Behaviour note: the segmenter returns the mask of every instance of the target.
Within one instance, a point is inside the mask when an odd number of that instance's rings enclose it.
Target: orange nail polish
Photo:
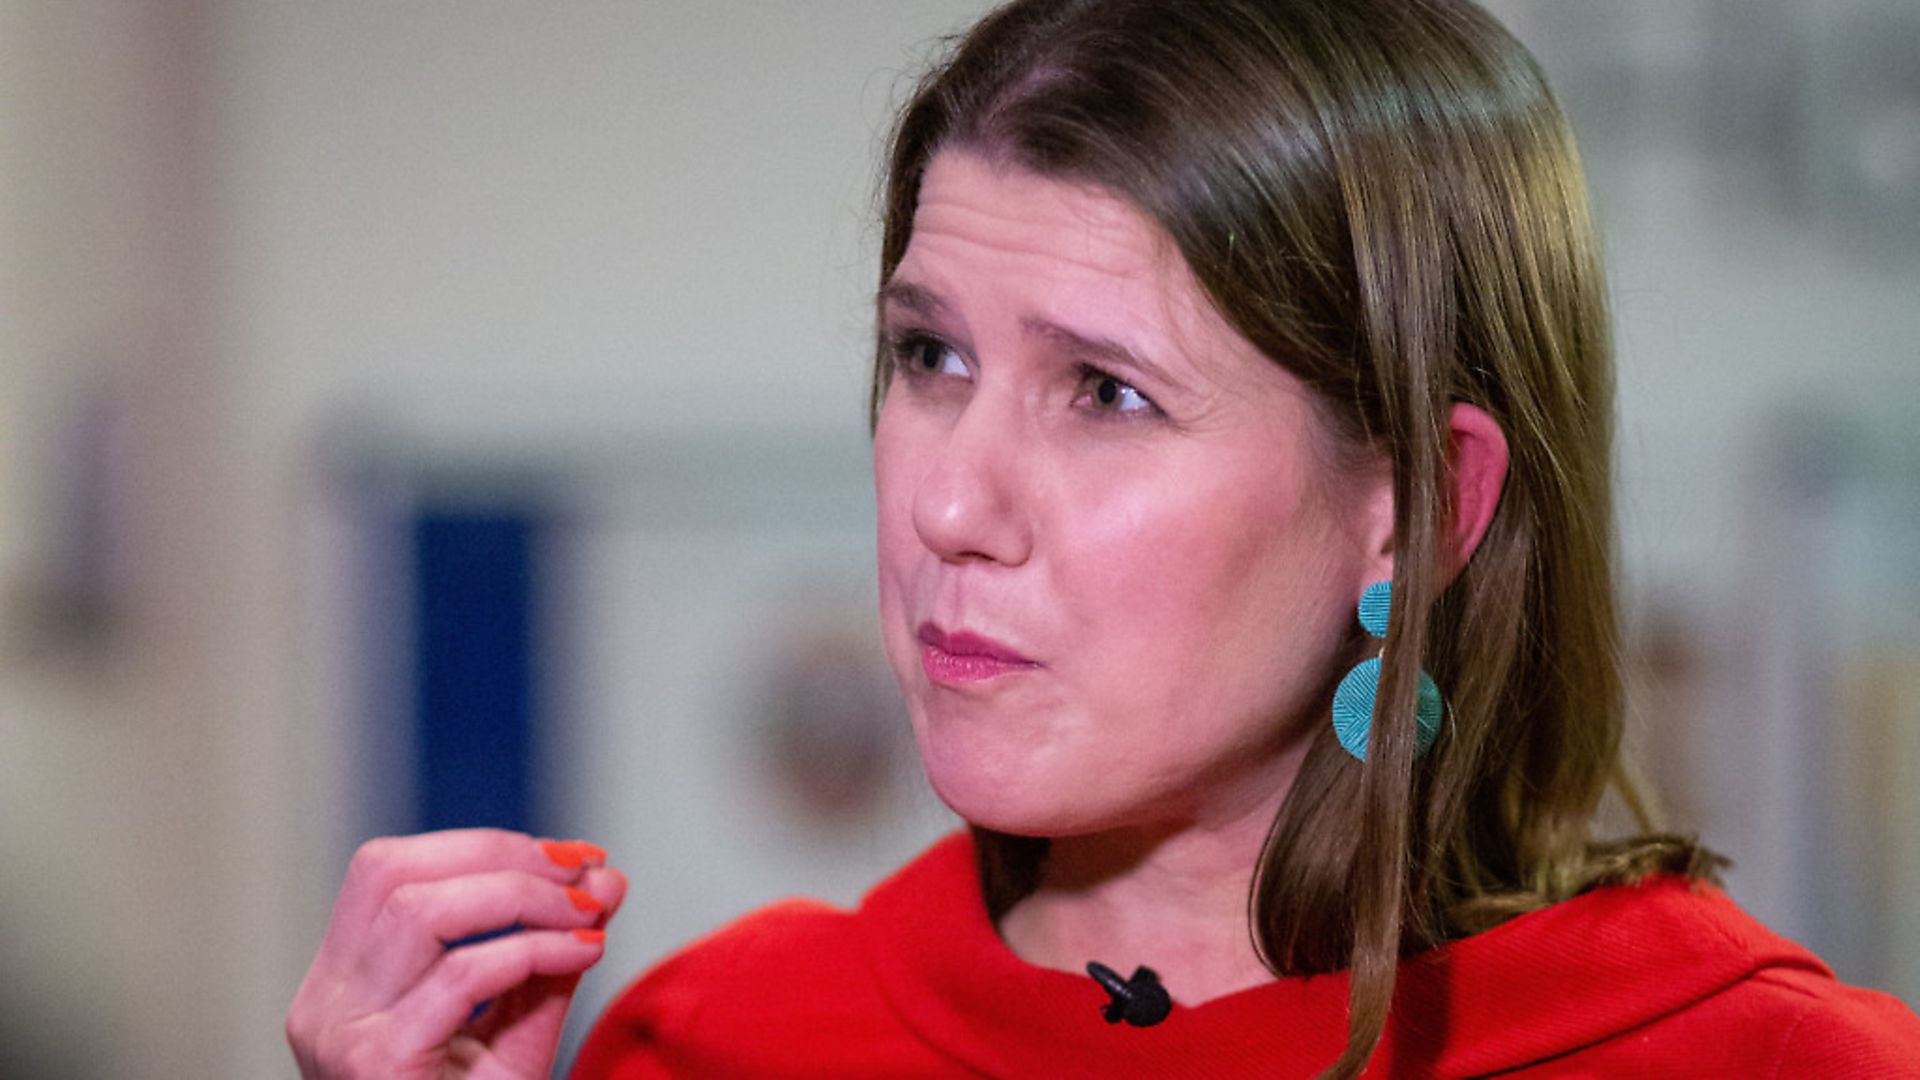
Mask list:
[[[576,909],[585,912],[598,912],[603,910],[604,905],[593,895],[577,887],[569,886],[564,889],[568,898]]]
[[[592,944],[600,944],[604,943],[607,931],[599,929],[574,929],[572,933],[575,938],[585,943]]]
[[[604,864],[607,859],[608,854],[603,848],[591,843],[577,840],[571,842],[582,855],[585,861]]]
[[[541,841],[542,850],[553,863],[565,869],[578,869],[583,863],[587,855],[573,842],[550,840]]]

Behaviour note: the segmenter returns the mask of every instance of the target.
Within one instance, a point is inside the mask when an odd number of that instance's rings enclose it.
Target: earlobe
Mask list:
[[[1367,533],[1365,549],[1368,553],[1368,565],[1365,575],[1366,582],[1391,581],[1394,574],[1396,552],[1395,545],[1395,503],[1391,468],[1382,463],[1379,476],[1374,480],[1368,493],[1365,514]]]
[[[1449,413],[1447,458],[1448,476],[1446,532],[1447,550],[1446,577],[1449,582],[1463,569],[1486,534],[1501,497],[1508,472],[1509,450],[1505,434],[1490,414],[1475,406],[1456,402]]]

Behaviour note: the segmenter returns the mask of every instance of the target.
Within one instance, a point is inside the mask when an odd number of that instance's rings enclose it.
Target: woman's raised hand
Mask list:
[[[625,897],[625,876],[605,865],[605,852],[585,842],[541,840],[505,830],[469,829],[372,840],[357,850],[320,947],[288,1013],[287,1035],[305,1078],[335,1080],[467,1077],[482,1080],[549,1076],[566,1011],[581,974],[604,953],[604,924]],[[450,942],[512,928],[499,936],[449,949]]]

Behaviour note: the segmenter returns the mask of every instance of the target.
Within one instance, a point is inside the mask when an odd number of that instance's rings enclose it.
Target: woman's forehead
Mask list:
[[[1144,353],[1210,351],[1227,327],[1204,296],[1172,240],[1147,216],[1120,197],[1096,185],[1055,179],[963,151],[943,151],[928,165],[906,254],[881,294],[888,304],[914,294],[939,302],[990,301],[1019,322],[1038,320],[1082,329],[1086,335],[1128,338]]]
[[[1160,277],[1173,268],[1187,269],[1166,234],[1152,220],[1122,198],[1096,185],[1051,178],[962,150],[946,150],[933,157],[923,177],[914,219],[914,238],[940,238],[992,245],[1010,254],[1037,254],[1115,276]]]

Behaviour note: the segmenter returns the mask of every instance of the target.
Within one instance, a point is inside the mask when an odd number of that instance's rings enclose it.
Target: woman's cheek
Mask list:
[[[1110,633],[1137,630],[1152,637],[1163,637],[1194,617],[1195,584],[1206,577],[1214,558],[1207,537],[1190,528],[1187,515],[1193,512],[1181,499],[1157,490],[1111,490],[1096,502],[1082,504],[1057,514],[1050,534],[1061,539],[1053,564],[1070,572],[1069,587],[1081,621]]]

